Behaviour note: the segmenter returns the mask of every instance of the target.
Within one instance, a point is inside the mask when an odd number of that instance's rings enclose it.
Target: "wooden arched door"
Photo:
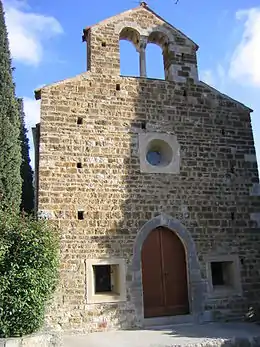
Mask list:
[[[142,275],[143,291],[144,313],[145,318],[151,317],[170,316],[185,314],[189,313],[188,293],[187,284],[187,276],[185,250],[181,241],[175,233],[168,229],[163,227],[159,227],[152,231],[144,242],[142,250]]]

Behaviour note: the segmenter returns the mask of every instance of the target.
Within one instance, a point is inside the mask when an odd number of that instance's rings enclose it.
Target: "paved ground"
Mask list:
[[[247,323],[210,323],[212,324],[196,325],[191,324],[181,325],[176,325],[169,328],[161,329],[126,331],[117,331],[97,333],[92,333],[87,335],[75,336],[63,336],[64,347],[151,347],[198,346],[213,347],[218,346],[260,347],[260,326]]]

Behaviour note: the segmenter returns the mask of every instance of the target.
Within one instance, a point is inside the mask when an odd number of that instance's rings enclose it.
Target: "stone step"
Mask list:
[[[194,319],[192,315],[179,315],[177,316],[167,316],[163,317],[147,318],[144,321],[144,327],[146,328],[153,327],[151,328],[160,327],[162,328],[164,326],[166,327],[177,324],[181,324],[194,323]]]

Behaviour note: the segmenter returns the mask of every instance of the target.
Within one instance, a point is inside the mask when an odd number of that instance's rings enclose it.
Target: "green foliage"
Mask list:
[[[0,210],[0,337],[20,336],[31,333],[40,328],[43,323],[46,304],[51,297],[57,283],[58,273],[59,245],[59,240],[57,230],[46,221],[41,220],[37,221],[30,217],[18,215],[14,213]]]
[[[18,104],[15,95],[10,56],[9,46],[2,3],[0,0],[0,150],[0,201],[4,207],[11,207],[18,212],[20,206],[22,182],[20,174],[21,158],[20,131],[20,122]]]
[[[25,122],[24,119],[25,117],[23,109],[23,100],[18,98],[19,107],[20,121],[21,123],[20,136],[22,155],[21,171],[22,185],[22,192],[21,207],[20,205],[21,210],[30,213],[33,211],[34,205],[34,198],[33,177],[33,173],[32,169],[30,165],[29,148],[29,141],[27,135],[27,130],[25,126]]]

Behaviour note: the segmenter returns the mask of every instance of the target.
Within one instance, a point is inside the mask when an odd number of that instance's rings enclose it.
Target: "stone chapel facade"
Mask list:
[[[61,230],[61,254],[60,285],[46,318],[50,327],[68,330],[93,331],[116,328],[133,328],[151,324],[243,318],[256,309],[260,299],[260,191],[255,151],[250,119],[251,109],[199,81],[196,54],[198,47],[193,41],[157,15],[143,2],[139,7],[105,20],[83,31],[83,40],[87,42],[88,71],[80,75],[36,90],[36,98],[41,100],[41,119],[34,131],[36,150],[36,175],[37,209],[39,214],[55,221]],[[130,40],[140,54],[140,77],[120,77],[119,40]],[[146,79],[146,46],[150,41],[162,47],[166,80]]]

